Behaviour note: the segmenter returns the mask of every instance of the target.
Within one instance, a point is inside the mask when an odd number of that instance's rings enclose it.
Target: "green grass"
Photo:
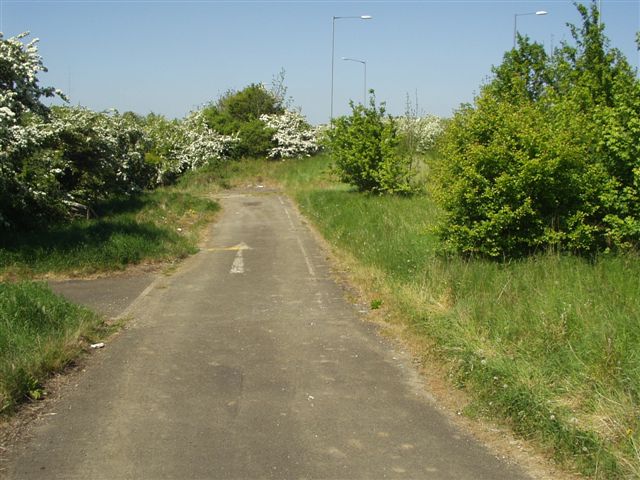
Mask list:
[[[55,295],[42,284],[30,282],[0,283],[0,414],[11,413],[19,403],[29,399],[38,399],[43,393],[42,381],[52,372],[61,370],[82,351],[84,341],[96,339],[106,331],[100,317],[86,309],[72,304]]]
[[[98,218],[89,220],[79,219],[69,223],[51,224],[37,231],[4,233],[0,239],[0,277],[25,278],[48,274],[61,274],[82,275],[117,270],[146,261],[166,261],[182,258],[197,251],[198,237],[203,226],[212,219],[219,206],[215,202],[194,195],[175,186],[124,198],[115,198],[96,207]]]
[[[60,371],[78,356],[87,340],[97,338],[109,330],[98,316],[55,295],[43,284],[31,283],[29,279],[50,275],[75,276],[118,270],[143,262],[174,261],[196,252],[199,239],[204,226],[212,221],[219,208],[218,204],[204,196],[219,187],[226,177],[212,169],[205,169],[201,173],[188,175],[175,186],[127,197],[115,198],[96,207],[97,219],[80,219],[67,223],[51,224],[36,231],[22,232],[4,232],[0,238],[0,279],[11,280],[0,284],[0,414],[12,413],[17,405],[29,398],[36,399],[43,394],[43,383],[52,372]]]
[[[408,198],[374,196],[357,193],[335,182],[325,173],[330,159],[321,157],[271,166],[272,175],[281,181],[324,236],[351,262],[350,270],[364,272],[376,301],[405,323],[414,338],[425,339],[424,362],[437,358],[448,366],[453,383],[471,393],[475,401],[467,408],[469,414],[490,417],[509,423],[515,432],[548,448],[559,462],[597,479],[640,477],[640,260],[636,254],[604,256],[592,261],[566,255],[542,254],[507,264],[442,255],[438,238],[432,233],[441,213],[427,194]]]

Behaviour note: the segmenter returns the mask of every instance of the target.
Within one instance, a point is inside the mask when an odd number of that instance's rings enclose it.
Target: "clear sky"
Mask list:
[[[422,112],[448,116],[462,103],[471,101],[479,86],[490,74],[492,65],[500,64],[504,52],[513,46],[514,14],[548,10],[548,16],[517,16],[517,30],[549,48],[571,38],[566,22],[579,24],[578,12],[569,0],[514,1],[432,0],[400,1],[323,1],[109,0],[0,0],[0,29],[7,38],[27,30],[40,40],[40,52],[50,72],[41,75],[41,84],[54,86],[68,93],[73,104],[81,104],[96,110],[112,108],[144,114],[152,112],[178,118],[230,88],[239,89],[253,82],[268,83],[283,68],[289,94],[312,123],[327,122],[330,112],[332,16],[372,15],[373,20],[345,19],[335,20],[334,114],[349,113],[348,99],[363,100],[364,65],[341,60],[344,56],[367,61],[367,84],[394,115],[405,112],[407,93]],[[623,51],[634,68],[639,64],[634,33],[640,29],[640,0],[601,0],[602,16],[611,45]]]

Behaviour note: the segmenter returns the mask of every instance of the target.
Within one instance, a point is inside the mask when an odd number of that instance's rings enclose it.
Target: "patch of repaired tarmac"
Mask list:
[[[52,291],[64,297],[71,302],[85,306],[109,318],[116,318],[156,279],[157,273],[140,272],[130,275],[120,275],[113,277],[109,277],[93,279],[51,280],[47,282]]]

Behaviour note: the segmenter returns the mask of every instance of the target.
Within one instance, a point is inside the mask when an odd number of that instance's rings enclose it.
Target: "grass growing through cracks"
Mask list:
[[[550,448],[557,460],[594,478],[640,478],[640,262],[637,254],[603,256],[593,261],[567,255],[542,254],[506,264],[439,254],[439,239],[432,233],[440,212],[427,194],[406,198],[360,194],[334,182],[325,173],[330,160],[324,157],[273,165],[273,174],[284,183],[303,211],[330,242],[351,259],[350,269],[369,277],[369,286],[397,318],[402,318],[414,335],[428,339],[429,351],[424,351],[425,359],[437,356],[449,366],[453,382],[471,392],[475,399],[467,413],[505,419],[517,433]]]

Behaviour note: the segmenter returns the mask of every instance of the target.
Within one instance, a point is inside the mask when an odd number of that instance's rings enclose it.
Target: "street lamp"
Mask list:
[[[335,46],[335,21],[339,19],[352,19],[369,20],[373,18],[372,16],[368,15],[363,15],[361,16],[332,16],[332,52],[331,75],[331,101],[330,120],[334,119],[333,118],[333,109],[334,87],[334,68]]]
[[[363,64],[364,68],[364,86],[363,105],[366,109],[367,103],[366,101],[367,97],[367,80],[366,82],[367,74],[367,70],[366,61],[357,59],[342,57],[342,60],[346,61],[350,61],[357,62]]]
[[[518,13],[514,14],[514,29],[513,42],[513,46],[514,50],[516,48],[517,32],[517,16],[534,15],[541,16],[546,15],[549,13],[546,11],[541,10],[541,11],[532,12],[526,13]]]

